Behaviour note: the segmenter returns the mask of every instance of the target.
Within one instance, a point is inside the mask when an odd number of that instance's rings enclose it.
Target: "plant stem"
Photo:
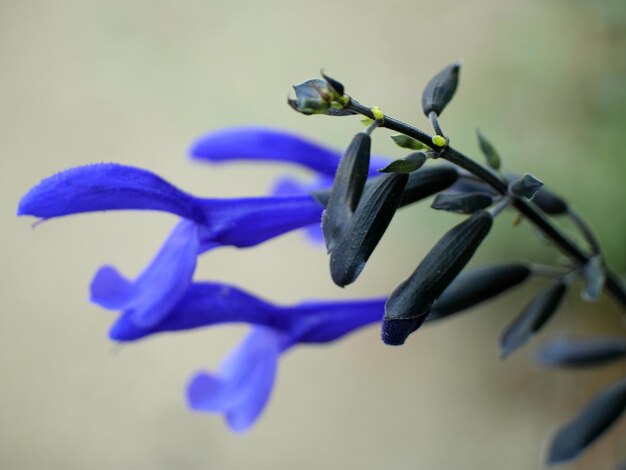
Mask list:
[[[495,173],[450,146],[438,147],[433,145],[432,136],[416,128],[385,114],[384,120],[380,127],[384,127],[406,135],[415,139],[432,148],[437,154],[437,158],[442,158],[462,168],[476,176],[491,186],[502,195],[508,195],[508,187]],[[513,197],[512,202],[515,208],[529,220],[564,253],[582,265],[586,264],[589,258],[574,242],[557,228],[539,208],[526,199]],[[606,288],[620,304],[626,311],[626,291],[618,276],[606,268]],[[371,109],[351,99],[346,108],[359,114],[375,119]]]

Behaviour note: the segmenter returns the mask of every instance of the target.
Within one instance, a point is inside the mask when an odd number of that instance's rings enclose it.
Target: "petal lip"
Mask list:
[[[134,167],[111,163],[100,163],[71,168],[44,179],[40,183],[29,190],[19,202],[17,216],[30,215],[45,219],[87,212],[114,210],[154,210],[168,212],[201,223],[205,222],[205,216],[202,201],[184,192],[150,171]]]
[[[295,134],[281,130],[258,126],[248,126],[244,127],[233,127],[216,130],[201,137],[192,144],[189,153],[193,159],[209,161],[213,163],[221,163],[233,160],[271,161],[293,163],[302,166],[319,173],[331,176],[335,173],[339,160],[339,153],[331,149],[308,140]]]
[[[290,163],[303,167],[319,174],[334,177],[339,163],[341,152],[319,144],[293,133],[283,130],[260,126],[235,126],[216,130],[208,133],[196,140],[189,149],[189,154],[192,159],[220,164],[235,161],[242,161]],[[385,166],[389,163],[389,159],[382,156],[372,156],[372,163],[369,174],[376,175],[376,169]]]

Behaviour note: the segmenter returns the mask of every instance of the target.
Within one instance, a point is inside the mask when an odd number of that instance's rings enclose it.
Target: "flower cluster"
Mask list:
[[[297,85],[289,103],[298,113],[342,116],[360,114],[368,118],[366,131],[357,133],[343,154],[283,131],[257,127],[237,127],[212,132],[195,141],[190,150],[193,159],[213,163],[250,160],[279,162],[308,168],[316,177],[306,184],[286,176],[268,196],[222,199],[193,196],[147,170],[116,164],[93,164],[63,171],[38,183],[21,199],[17,213],[47,219],[79,213],[112,210],[155,210],[181,217],[155,257],[135,280],[126,279],[114,266],[100,267],[91,284],[91,300],[103,308],[120,312],[109,332],[110,339],[120,342],[136,341],[156,333],[181,331],[224,323],[250,324],[250,332],[214,373],[200,372],[193,376],[187,387],[188,406],[197,411],[222,414],[233,431],[245,431],[258,419],[270,397],[280,355],[298,344],[331,342],[369,324],[380,324],[383,342],[399,346],[423,324],[441,320],[520,285],[531,275],[547,277],[553,281],[538,293],[504,330],[499,342],[503,358],[525,345],[552,317],[575,281],[584,278],[583,298],[595,301],[604,288],[626,307],[626,291],[606,265],[593,232],[563,199],[547,190],[537,177],[508,175],[500,172],[501,158],[493,145],[479,131],[478,144],[487,161],[487,168],[452,148],[438,119],[454,95],[459,81],[460,63],[443,68],[427,85],[422,96],[423,112],[434,128],[434,136],[383,114],[380,109],[363,106],[345,93],[344,85],[326,75]],[[387,297],[344,301],[316,300],[282,307],[227,284],[193,280],[198,256],[224,246],[251,247],[299,228],[318,239],[323,237],[330,260],[330,276],[341,288],[356,281],[398,209],[436,194],[432,208],[467,215],[466,219],[445,233],[407,278]],[[464,269],[489,233],[496,217],[507,208],[515,208],[570,258],[568,266],[539,266],[524,262],[512,262],[470,270]],[[549,451],[551,463],[574,458],[607,429],[626,408],[626,383],[622,380],[597,397],[582,414],[557,434]],[[624,338],[610,338],[593,342],[561,341],[544,347],[540,361],[552,365],[598,364],[626,356]],[[385,127],[400,132],[391,138],[410,154],[394,162],[371,154],[372,132]],[[580,248],[550,222],[549,216],[567,216],[581,232],[589,247]],[[448,161],[444,164],[425,165],[436,159]]]

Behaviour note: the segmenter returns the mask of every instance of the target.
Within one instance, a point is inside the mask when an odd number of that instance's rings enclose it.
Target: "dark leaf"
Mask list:
[[[551,318],[561,302],[567,290],[567,285],[561,280],[559,280],[535,296],[519,315],[515,318],[511,324],[506,327],[500,339],[500,348],[502,357],[506,357],[523,345]]]
[[[463,214],[470,214],[482,209],[489,207],[493,202],[493,198],[491,195],[481,192],[476,192],[474,193],[442,193],[437,195],[431,206],[434,209]]]
[[[622,379],[594,397],[588,404],[574,419],[559,430],[551,444],[548,457],[548,463],[555,464],[571,460],[575,458],[588,446],[604,433],[620,416],[626,408],[626,379]]]
[[[597,301],[601,295],[605,280],[605,275],[601,255],[592,256],[583,268],[583,275],[585,283],[585,287],[581,294],[582,298],[586,301],[591,302]]]
[[[343,96],[345,91],[343,84],[327,75],[322,71],[321,70],[321,74],[323,78],[338,96]]]
[[[382,338],[385,343],[395,345],[403,344],[407,336],[419,327],[429,313],[433,303],[449,285],[469,261],[480,244],[489,232],[493,222],[491,214],[484,210],[475,213],[465,221],[452,228],[442,237],[421,262],[411,276],[396,288],[387,301],[385,307],[385,316],[382,327]]]
[[[533,198],[533,203],[537,205],[541,210],[550,215],[560,215],[568,212],[568,208],[567,203],[557,195],[551,192],[544,187],[540,188]]]
[[[428,117],[431,112],[435,112],[439,116],[452,98],[457,88],[460,68],[461,64],[458,62],[448,66],[431,79],[425,88],[422,97],[422,106],[424,114]]]
[[[477,136],[480,148],[487,161],[488,165],[495,170],[499,170],[501,163],[500,157],[498,153],[490,141],[486,139],[486,138],[478,128],[477,130]]]
[[[543,185],[543,182],[542,182],[531,174],[525,174],[524,176],[510,183],[509,188],[509,192],[513,195],[518,197],[522,197],[532,199],[539,190]]]
[[[408,178],[407,174],[388,174],[374,179],[367,185],[360,202],[348,225],[344,229],[340,239],[331,252],[330,261],[331,275],[334,282],[341,287],[349,284],[355,281],[386,230],[397,208]]]
[[[353,139],[341,159],[322,219],[322,227],[327,250],[331,251],[341,235],[341,230],[348,222],[349,217],[356,208],[361,196],[369,171],[371,140],[370,136],[364,133],[358,133]]]
[[[481,268],[463,272],[456,277],[435,302],[430,313],[426,319],[427,322],[438,320],[469,308],[479,303],[490,299],[521,283],[528,278],[531,271],[527,265],[520,263],[512,263]]]
[[[626,356],[626,338],[622,337],[603,337],[601,338],[575,339],[567,339],[561,338],[553,340],[541,347],[537,352],[537,362],[543,365],[567,367],[579,367],[600,365]]]
[[[419,151],[422,150],[428,150],[431,148],[419,141],[411,137],[407,136],[403,134],[396,134],[391,136],[391,138],[397,146],[401,147],[406,149]]]
[[[423,166],[427,159],[426,155],[422,152],[416,152],[410,154],[402,159],[396,160],[390,163],[384,168],[379,170],[380,172],[385,173],[411,173],[417,170]]]

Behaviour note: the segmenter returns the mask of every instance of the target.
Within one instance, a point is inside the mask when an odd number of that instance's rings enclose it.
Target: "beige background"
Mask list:
[[[88,303],[87,287],[98,265],[111,262],[130,275],[136,275],[155,252],[176,220],[171,216],[149,213],[117,213],[86,215],[49,222],[31,231],[31,220],[14,218],[19,197],[40,179],[62,169],[94,161],[112,161],[149,168],[186,190],[205,196],[262,195],[282,169],[270,166],[212,167],[190,162],[185,151],[192,140],[206,131],[228,125],[257,123],[290,129],[340,148],[361,128],[357,120],[297,116],[284,103],[290,85],[316,75],[321,67],[344,82],[352,95],[395,116],[426,127],[418,102],[423,85],[442,66],[461,57],[465,60],[460,89],[442,122],[455,144],[477,155],[473,132],[477,125],[498,145],[508,170],[533,172],[572,201],[597,229],[612,266],[626,269],[624,159],[626,108],[625,14],[623,2],[521,1],[243,1],[0,1],[0,189],[1,246],[0,285],[0,469],[241,469],[245,468],[324,469],[540,469],[547,436],[595,392],[625,372],[618,366],[578,373],[538,371],[530,365],[532,346],[503,363],[497,356],[497,336],[503,324],[519,310],[538,283],[461,318],[422,330],[402,348],[384,347],[374,327],[329,346],[299,348],[283,358],[272,402],[255,428],[245,435],[232,435],[218,416],[192,414],[186,409],[183,392],[188,377],[198,368],[214,368],[246,329],[229,327],[156,337],[115,350],[105,334],[114,316]],[[460,220],[453,215],[433,213],[424,205],[400,213],[357,284],[342,291],[330,283],[325,255],[295,233],[250,250],[222,249],[203,257],[196,278],[231,282],[274,301],[383,295],[408,274],[446,228]],[[505,214],[475,260],[476,264],[519,257],[553,263],[558,257],[534,237],[527,226],[511,229],[512,214]],[[623,331],[617,308],[605,299],[596,306],[580,303],[576,291],[536,344],[556,332]],[[593,448],[575,468],[608,468],[624,453],[626,424]],[[374,150],[399,156],[382,131]]]

